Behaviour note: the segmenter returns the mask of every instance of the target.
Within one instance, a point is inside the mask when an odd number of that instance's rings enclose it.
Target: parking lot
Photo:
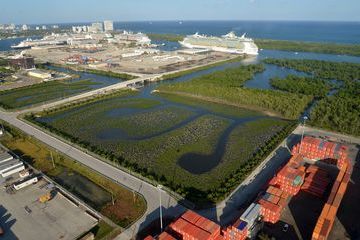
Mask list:
[[[48,184],[45,180],[41,180],[35,184],[26,187],[12,193],[7,193],[5,189],[4,182],[1,186],[0,195],[0,224],[6,234],[0,239],[25,239],[29,240],[50,239],[75,239],[82,234],[90,229],[97,224],[97,220],[85,212],[85,210],[80,208],[71,202],[65,197],[61,193],[55,192],[52,199],[44,203],[39,202],[39,197],[44,195],[49,192]]]

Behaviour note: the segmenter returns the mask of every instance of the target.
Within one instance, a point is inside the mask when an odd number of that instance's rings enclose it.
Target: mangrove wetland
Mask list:
[[[71,103],[41,112],[27,115],[26,119],[34,123],[107,159],[115,164],[141,174],[150,180],[164,185],[201,206],[206,203],[214,203],[223,199],[253,171],[262,161],[295,127],[304,113],[310,113],[310,121],[312,125],[345,133],[358,134],[359,117],[357,64],[309,60],[271,59],[249,62],[245,60],[230,62],[175,75],[165,76],[165,80],[147,85],[137,92],[119,91],[107,96],[102,96]],[[338,73],[343,68],[354,72],[350,74],[345,71]],[[336,114],[339,110],[347,115]]]

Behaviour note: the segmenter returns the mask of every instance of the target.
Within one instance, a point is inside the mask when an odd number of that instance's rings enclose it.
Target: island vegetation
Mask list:
[[[320,97],[325,97],[329,92],[332,86],[329,82],[324,80],[308,77],[304,77],[293,75],[289,75],[284,79],[277,77],[273,77],[275,78],[270,79],[270,85],[276,89],[288,92],[309,95],[319,98]]]
[[[241,66],[220,71],[198,77],[184,83],[164,84],[159,87],[159,91],[165,93],[169,93],[196,98],[219,103],[243,107],[249,109],[262,111],[270,114],[279,116],[290,119],[296,119],[311,101],[313,97],[300,94],[296,94],[270,90],[249,89],[242,86],[246,81],[252,79],[255,73],[264,71],[265,67],[260,64],[257,65]]]
[[[360,84],[357,80],[357,82],[348,83],[336,93],[333,95],[328,96],[317,103],[310,115],[310,124],[319,127],[339,132],[357,136],[360,136]]]
[[[267,59],[263,62],[294,69],[312,74],[314,78],[318,79],[318,83],[315,81],[310,84],[315,88],[311,91],[309,83],[307,83],[306,92],[313,94],[325,92],[323,89],[329,89],[329,85],[334,91],[332,94],[322,95],[323,98],[315,104],[310,114],[310,124],[314,126],[323,128],[347,134],[360,136],[360,130],[359,126],[360,120],[360,86],[359,82],[360,76],[360,64],[341,62],[332,62],[312,60],[271,59]],[[302,83],[294,80],[289,83],[289,79],[284,79],[280,80],[276,79],[276,84],[282,86],[282,90],[289,91],[293,91],[297,88],[301,89]],[[328,87],[324,87],[325,83]],[[303,88],[301,91],[305,92]]]
[[[360,44],[339,44],[335,43],[315,42],[292,41],[282,40],[258,39],[256,39],[255,42],[260,49],[277,50],[287,51],[306,52],[322,53],[327,54],[347,55],[360,56]]]
[[[304,59],[276,59],[270,58],[265,60],[262,62],[269,64],[273,64],[282,67],[295,69],[295,70],[308,73],[313,75],[313,77],[324,79],[334,80],[351,81],[358,79],[360,79],[360,63],[340,62],[336,62],[316,60]]]

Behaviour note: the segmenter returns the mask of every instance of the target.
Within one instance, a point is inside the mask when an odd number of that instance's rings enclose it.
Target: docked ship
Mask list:
[[[236,36],[234,32],[231,32],[227,34],[220,37],[201,35],[197,33],[196,34],[187,36],[184,40],[179,42],[183,46],[187,48],[191,48],[208,49],[214,51],[238,54],[254,55],[258,55],[258,47],[251,38],[247,38],[245,33],[241,36]]]
[[[16,50],[28,49],[32,47],[30,46],[32,45],[28,44],[29,39],[25,40],[27,41],[23,41],[16,45],[13,45],[10,47]]]
[[[50,46],[60,45],[64,45],[67,43],[66,39],[67,37],[54,34],[51,35],[43,37],[45,38],[40,39],[32,40],[34,39],[29,39],[29,38],[21,42],[17,45],[14,45],[10,47],[17,50],[24,49],[28,49],[33,47]]]

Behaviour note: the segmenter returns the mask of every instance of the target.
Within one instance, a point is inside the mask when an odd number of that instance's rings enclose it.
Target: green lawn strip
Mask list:
[[[222,61],[204,66],[198,67],[192,69],[181,71],[179,71],[175,73],[166,74],[161,77],[162,80],[169,80],[184,76],[192,73],[200,71],[209,69],[214,67],[223,65],[227,63],[231,63],[238,62],[244,59],[244,57],[240,56],[238,57],[237,57]]]
[[[360,56],[360,44],[345,44],[329,43],[313,42],[291,41],[281,40],[259,39],[255,39],[255,42],[260,49],[277,50],[289,51],[321,53],[330,54],[347,55]]]
[[[81,71],[83,71],[89,73],[105,76],[114,78],[118,78],[124,80],[131,80],[136,78],[136,76],[131,75],[124,73],[118,73],[109,71],[99,70],[86,68]]]
[[[283,79],[276,77],[270,79],[270,85],[276,89],[292,93],[302,94],[306,95],[310,95],[316,97],[324,97],[328,94],[332,87],[332,84],[324,80],[315,78],[308,77],[304,77],[293,75],[289,75]]]
[[[135,193],[135,202],[133,193],[126,188],[122,187],[110,180],[76,161],[73,160],[66,156],[61,154],[35,139],[28,136],[21,131],[4,123],[3,124],[8,134],[2,137],[2,142],[5,146],[13,151],[34,167],[47,175],[56,181],[58,176],[65,171],[69,173],[76,172],[101,188],[113,195],[115,200],[115,206],[121,206],[126,207],[120,215],[116,216],[108,215],[106,211],[108,207],[113,207],[111,203],[108,203],[104,206],[92,206],[116,223],[123,227],[127,227],[132,222],[142,215],[146,208],[146,204],[143,198]],[[55,163],[55,168],[52,166],[51,155]],[[71,191],[74,188],[69,188],[65,185],[64,187]],[[92,201],[87,201],[91,205]],[[75,192],[73,193],[77,195],[79,193]],[[123,222],[125,224],[118,224]]]
[[[91,86],[97,85],[98,83],[93,82],[90,80],[80,80],[82,81],[70,82],[54,81],[37,84],[30,86],[0,92],[0,106],[6,109],[10,109],[22,107],[64,97],[91,90]]]
[[[160,92],[158,93],[156,93],[156,94],[173,102],[175,102],[188,105],[190,106],[199,107],[203,108],[217,114],[222,114],[229,117],[238,117],[259,116],[265,116],[261,112],[253,111],[243,108],[236,107],[222,104],[213,103],[209,104],[209,102],[203,100],[190,97],[182,96],[174,94],[169,93],[171,94]]]

